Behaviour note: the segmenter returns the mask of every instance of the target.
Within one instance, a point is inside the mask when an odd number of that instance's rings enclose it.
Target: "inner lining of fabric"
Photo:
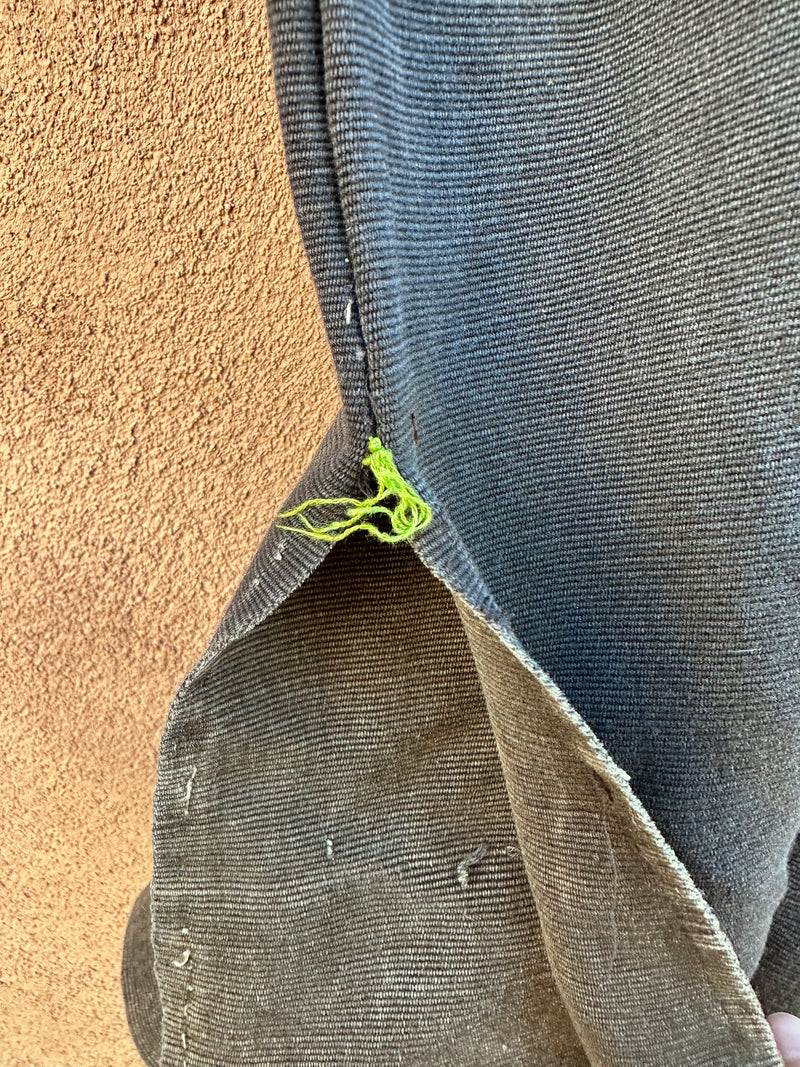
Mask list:
[[[401,1047],[404,1064],[651,1064],[663,1062],[665,1046],[653,1047],[649,1016],[662,1018],[672,1062],[687,1062],[698,1047],[765,1049],[757,1009],[696,899],[689,899],[674,866],[600,774],[607,769],[588,750],[549,693],[480,620],[424,567],[408,544],[386,546],[360,532],[339,543],[290,597],[247,636],[229,646],[169,719],[156,806],[153,887],[157,978],[163,995],[165,1064],[192,1048],[194,1064],[288,1062],[300,1047],[306,1062],[394,1062]],[[204,1054],[203,1034],[215,1040]]]
[[[165,1003],[183,1004],[180,981],[189,981],[195,992],[186,1019],[165,1020],[166,1041],[191,1046],[191,1017],[202,1012],[202,1033],[229,1034],[227,1053],[238,1062],[288,1062],[289,1043],[300,1040],[308,1057],[331,1055],[331,1062],[361,1062],[368,1054],[388,1063],[402,1047],[404,1063],[536,1063],[536,1048],[552,1049],[562,1062],[586,1062],[550,974],[476,667],[452,597],[404,544],[385,546],[360,532],[336,545],[313,574],[255,631],[228,651],[199,688],[195,704],[175,720],[171,735],[177,759],[174,814],[161,821],[157,850],[185,890],[183,902],[155,888],[157,923],[189,933],[165,949],[162,979],[175,986]],[[180,962],[188,948],[191,956],[183,969],[166,964],[167,958]],[[193,782],[188,806],[179,783]],[[214,996],[202,997],[204,977],[214,988]],[[263,1017],[246,1010],[263,1002]]]

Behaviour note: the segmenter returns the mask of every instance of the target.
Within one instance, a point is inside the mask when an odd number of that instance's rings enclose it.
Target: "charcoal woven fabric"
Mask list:
[[[206,652],[175,695],[164,731],[154,805],[151,935],[161,1014],[153,1012],[160,1067],[275,1064],[779,1066],[765,1013],[800,1010],[800,642],[798,429],[798,202],[800,146],[800,6],[715,2],[591,3],[267,0],[275,78],[292,194],[339,378],[343,408],[283,510],[312,497],[367,496],[373,488],[361,463],[373,434],[392,450],[399,471],[433,508],[433,522],[407,545],[383,545],[360,533],[334,546],[271,526]]]

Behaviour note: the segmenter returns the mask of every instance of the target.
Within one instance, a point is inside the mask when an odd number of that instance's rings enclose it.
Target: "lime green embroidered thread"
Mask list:
[[[305,528],[278,525],[278,528],[303,534],[317,540],[338,541],[359,530],[364,530],[384,542],[394,543],[407,540],[429,524],[433,515],[431,508],[399,473],[395,465],[391,451],[383,446],[379,438],[371,437],[368,443],[369,453],[362,463],[373,472],[378,484],[378,492],[372,497],[362,501],[354,498],[310,499],[292,510],[279,514],[279,518],[298,517]],[[348,505],[347,519],[332,522],[325,526],[314,526],[303,513],[310,506]],[[379,514],[385,515],[391,520],[392,533],[385,533],[364,519]],[[382,506],[381,502],[392,496],[399,498],[394,508]]]

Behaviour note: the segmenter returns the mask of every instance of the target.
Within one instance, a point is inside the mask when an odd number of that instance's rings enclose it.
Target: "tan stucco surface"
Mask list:
[[[151,874],[150,828],[157,738],[174,691],[207,642],[278,507],[302,472],[339,406],[335,377],[291,203],[272,83],[263,0],[98,5],[28,1],[6,5],[0,18],[0,255],[0,465],[3,493],[0,584],[0,1066],[126,1067],[140,1063],[128,1035],[119,983],[120,951],[130,905]]]

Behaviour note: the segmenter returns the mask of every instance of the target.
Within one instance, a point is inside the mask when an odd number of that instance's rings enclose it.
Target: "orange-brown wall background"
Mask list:
[[[340,405],[336,381],[292,206],[276,109],[264,0],[205,0],[91,3],[8,1],[0,16],[0,458],[2,501],[0,611],[0,1067],[130,1067],[141,1063],[128,1034],[119,981],[121,949],[129,908],[151,873],[151,808],[159,734],[173,693],[205,647],[274,514],[303,471]]]

